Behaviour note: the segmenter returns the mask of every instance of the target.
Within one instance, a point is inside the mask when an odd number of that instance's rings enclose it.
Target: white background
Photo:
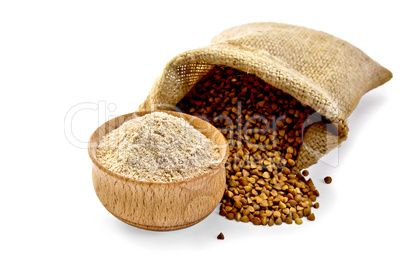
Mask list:
[[[400,265],[402,212],[401,205],[402,176],[400,172],[402,148],[400,122],[402,74],[400,28],[402,21],[397,1],[232,1],[148,1],[16,1],[0,2],[0,70],[1,110],[0,241],[0,267],[183,267],[203,267],[207,265],[249,267],[356,267],[370,266],[395,267]],[[258,21],[271,21],[300,25],[328,32],[352,43],[394,73],[394,78],[388,83],[366,94],[349,120],[350,131],[348,141],[309,170],[321,194],[315,222],[305,221],[302,226],[284,224],[270,228],[228,221],[215,212],[202,222],[188,229],[163,233],[140,230],[120,222],[107,212],[96,197],[91,181],[91,163],[84,145],[97,126],[113,116],[135,111],[168,61],[180,52],[207,45],[212,37],[228,27]],[[333,183],[327,186],[322,180],[325,175],[333,176]],[[215,238],[222,231],[227,239],[220,241]],[[65,132],[65,118],[69,126]]]

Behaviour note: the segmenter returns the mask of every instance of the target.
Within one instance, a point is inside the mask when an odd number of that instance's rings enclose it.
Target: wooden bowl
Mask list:
[[[115,129],[128,120],[151,112],[139,112],[123,115],[110,120],[98,128],[91,136],[88,147],[89,155],[93,163],[92,168],[92,178],[96,194],[103,205],[113,215],[124,222],[139,228],[157,231],[164,231],[180,229],[194,225],[208,216],[218,205],[224,193],[226,182],[225,162],[228,156],[228,148],[227,141],[220,131],[207,122],[191,115],[176,112],[164,111],[169,114],[183,118],[208,138],[213,140],[218,146],[221,160],[218,166],[202,175],[178,182],[151,182],[134,179],[117,174],[103,167],[97,160],[96,153],[98,145],[103,136]]]

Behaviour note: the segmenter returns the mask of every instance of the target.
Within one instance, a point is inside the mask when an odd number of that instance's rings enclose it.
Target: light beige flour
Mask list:
[[[184,180],[201,174],[217,166],[220,158],[217,147],[214,143],[193,127],[186,120],[161,112],[155,112],[128,121],[106,135],[101,141],[98,147],[97,154],[97,158],[100,163],[108,169],[121,175],[140,180],[151,181],[158,181],[167,182]]]

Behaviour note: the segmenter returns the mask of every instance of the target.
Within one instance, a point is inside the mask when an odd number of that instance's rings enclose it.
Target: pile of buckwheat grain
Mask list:
[[[97,159],[106,168],[121,175],[140,180],[168,182],[185,180],[203,173],[217,166],[220,160],[217,145],[207,138],[183,119],[168,114],[163,112],[155,112],[128,121],[106,135],[101,141],[98,147],[97,154]]]
[[[315,216],[311,209],[318,208],[319,204],[316,200],[319,194],[311,179],[305,179],[310,174],[305,170],[303,174],[291,172],[297,158],[299,148],[303,141],[303,133],[306,128],[315,121],[315,112],[309,107],[305,107],[292,97],[266,83],[254,75],[249,74],[224,66],[216,66],[194,86],[192,90],[183,98],[177,107],[183,112],[198,116],[208,121],[221,130],[229,142],[230,153],[226,166],[227,187],[221,202],[220,214],[228,219],[244,222],[251,222],[256,225],[279,225],[284,222],[290,224],[294,222],[302,225],[302,218],[306,216],[308,220],[314,220]]]

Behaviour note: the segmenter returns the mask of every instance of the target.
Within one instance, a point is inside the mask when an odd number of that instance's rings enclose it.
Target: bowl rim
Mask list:
[[[88,142],[88,153],[91,160],[94,165],[101,170],[114,177],[121,180],[134,182],[138,183],[149,184],[167,185],[178,184],[184,184],[200,180],[211,175],[216,172],[220,169],[222,165],[225,165],[229,155],[229,148],[228,143],[224,135],[214,126],[210,123],[195,116],[188,114],[180,112],[165,110],[156,110],[152,111],[140,111],[124,114],[113,118],[107,121],[97,128],[92,134]],[[206,172],[191,178],[183,180],[177,181],[166,182],[160,181],[148,181],[130,177],[119,174],[112,171],[103,166],[97,159],[96,154],[98,143],[95,147],[94,144],[96,144],[95,137],[100,135],[97,134],[100,130],[102,128],[111,121],[120,118],[127,117],[118,127],[125,122],[132,119],[131,117],[135,114],[135,115],[142,116],[155,112],[164,112],[174,116],[179,117],[184,119],[188,122],[187,118],[177,116],[181,114],[193,120],[200,120],[206,123],[226,141],[225,146],[225,153],[218,165],[212,169]],[[105,135],[110,132],[109,130]]]

